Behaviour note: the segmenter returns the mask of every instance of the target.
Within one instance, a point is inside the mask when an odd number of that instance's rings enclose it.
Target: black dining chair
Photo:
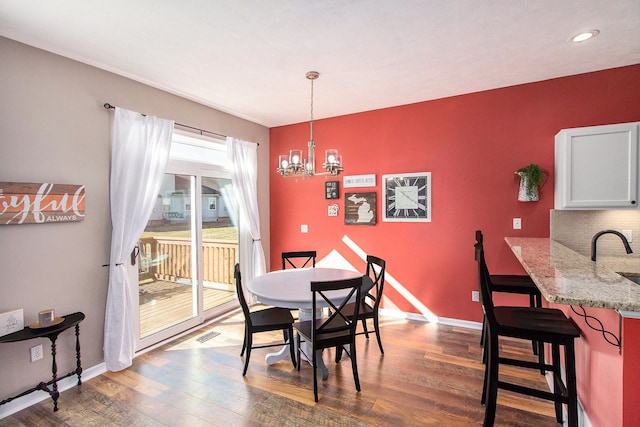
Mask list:
[[[245,327],[243,344],[240,356],[247,352],[242,375],[245,376],[246,374],[252,349],[278,346],[289,345],[291,358],[294,369],[296,366],[296,355],[294,345],[293,324],[294,320],[289,310],[284,308],[272,307],[254,311],[250,311],[249,307],[245,298],[241,280],[241,275],[239,264],[236,264],[234,268],[234,276],[237,295],[242,309],[245,320]],[[253,334],[263,332],[276,331],[281,329],[283,332],[284,341],[270,344],[259,345],[253,346]]]
[[[284,270],[288,268],[296,268],[315,267],[316,262],[317,252],[315,251],[291,251],[287,252],[282,252],[282,269]]]
[[[379,348],[383,355],[384,351],[381,340],[379,321],[379,309],[384,287],[386,266],[386,261],[378,257],[371,255],[367,255],[367,259],[366,275],[370,278],[372,283],[369,289],[362,289],[366,293],[360,303],[358,309],[358,318],[363,327],[363,332],[357,332],[357,336],[364,334],[369,340],[369,332],[375,332]],[[355,303],[349,303],[344,309],[344,313],[348,316],[352,317],[355,310]],[[373,325],[374,329],[370,331],[367,325],[367,319],[373,319]],[[336,352],[336,362],[340,360],[341,352],[339,347]]]
[[[478,254],[478,271],[482,306],[486,321],[486,333],[484,349],[486,356],[483,391],[481,401],[485,406],[484,427],[494,426],[498,388],[543,399],[554,401],[557,422],[562,423],[563,418],[562,405],[567,404],[567,421],[569,427],[576,427],[578,422],[577,407],[577,395],[574,340],[580,336],[580,331],[571,319],[567,318],[561,310],[548,308],[504,306],[494,306],[489,280],[489,275],[484,258],[484,253],[481,247],[476,247]],[[510,337],[551,344],[552,353],[552,364],[546,364],[541,368],[540,362],[536,362],[499,356],[499,337]],[[547,370],[553,373],[553,391],[549,392],[509,382],[499,378],[500,365],[516,366],[522,368]],[[565,365],[565,380],[561,377],[560,346],[564,347]]]
[[[356,353],[356,333],[358,310],[358,304],[354,309],[353,316],[347,316],[343,311],[345,306],[352,300],[360,301],[363,280],[361,276],[353,279],[311,282],[312,302],[312,313],[317,313],[320,308],[327,305],[330,309],[330,315],[320,318],[312,315],[312,320],[296,322],[293,328],[297,330],[296,340],[297,344],[297,369],[300,370],[301,360],[301,354],[304,354],[307,360],[312,360],[314,392],[314,400],[318,403],[318,387],[317,358],[322,356],[322,349],[334,347],[340,347],[347,353],[351,360],[352,369],[355,385],[358,393],[361,389],[358,375]],[[330,291],[344,290],[348,293],[336,302]],[[303,341],[308,343],[310,355],[303,349],[301,345]]]
[[[490,274],[488,280],[490,289],[492,293],[496,292],[514,294],[529,295],[529,307],[542,307],[542,295],[530,276],[526,275],[522,275]],[[538,355],[542,364],[544,357],[544,348],[535,342],[532,342],[533,352]],[[475,235],[476,239],[476,243],[475,247],[484,250],[483,241],[483,234],[481,230],[476,230]],[[481,345],[484,345],[485,331],[486,325],[483,319],[481,339]],[[476,250],[476,261],[479,262]]]

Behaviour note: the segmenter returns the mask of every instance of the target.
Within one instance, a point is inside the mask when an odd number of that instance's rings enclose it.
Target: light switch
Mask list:
[[[301,233],[308,233],[308,225],[306,224],[302,224],[300,229],[301,231]]]
[[[522,225],[521,222],[521,218],[513,218],[513,229],[519,230],[519,228],[520,230]]]

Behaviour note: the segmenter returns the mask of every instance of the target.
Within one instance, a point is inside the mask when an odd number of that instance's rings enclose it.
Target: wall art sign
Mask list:
[[[85,201],[85,186],[47,183],[30,183],[0,182],[0,224],[34,224],[61,222],[76,222],[84,219]]]
[[[336,217],[338,216],[339,206],[337,203],[328,206],[328,216],[331,217]]]
[[[344,223],[348,225],[376,225],[376,192],[366,192],[364,193],[345,193],[345,212]]]
[[[369,174],[365,175],[359,175],[343,176],[343,184],[344,188],[363,187],[375,187],[376,183],[375,174]]]
[[[383,221],[396,222],[430,222],[432,214],[431,209],[431,172],[416,172],[418,173],[390,174],[383,175]]]

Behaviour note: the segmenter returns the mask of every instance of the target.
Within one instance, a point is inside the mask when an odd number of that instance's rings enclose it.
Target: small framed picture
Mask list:
[[[345,212],[344,221],[346,225],[376,225],[376,192],[360,192],[358,193],[345,193],[345,201],[344,208]]]
[[[337,181],[328,181],[326,182],[325,183],[325,199],[338,199],[339,197],[339,182]]]

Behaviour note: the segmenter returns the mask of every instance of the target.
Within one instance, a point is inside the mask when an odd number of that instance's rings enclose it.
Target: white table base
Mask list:
[[[275,364],[277,362],[286,358],[289,354],[289,348],[288,343],[277,352],[270,353],[265,356],[265,362],[269,365]],[[320,372],[321,377],[323,380],[329,377],[328,369],[324,363],[322,356],[322,350],[316,351],[317,362],[317,366]],[[312,310],[308,309],[299,309],[299,321],[307,321],[311,320]],[[312,364],[314,360],[309,360],[304,354],[311,354],[310,344],[307,342],[303,342],[302,345],[304,349],[305,353],[301,353],[301,358],[303,358]],[[322,314],[321,310],[318,310],[317,318],[319,318]],[[289,338],[293,340],[293,337]]]

